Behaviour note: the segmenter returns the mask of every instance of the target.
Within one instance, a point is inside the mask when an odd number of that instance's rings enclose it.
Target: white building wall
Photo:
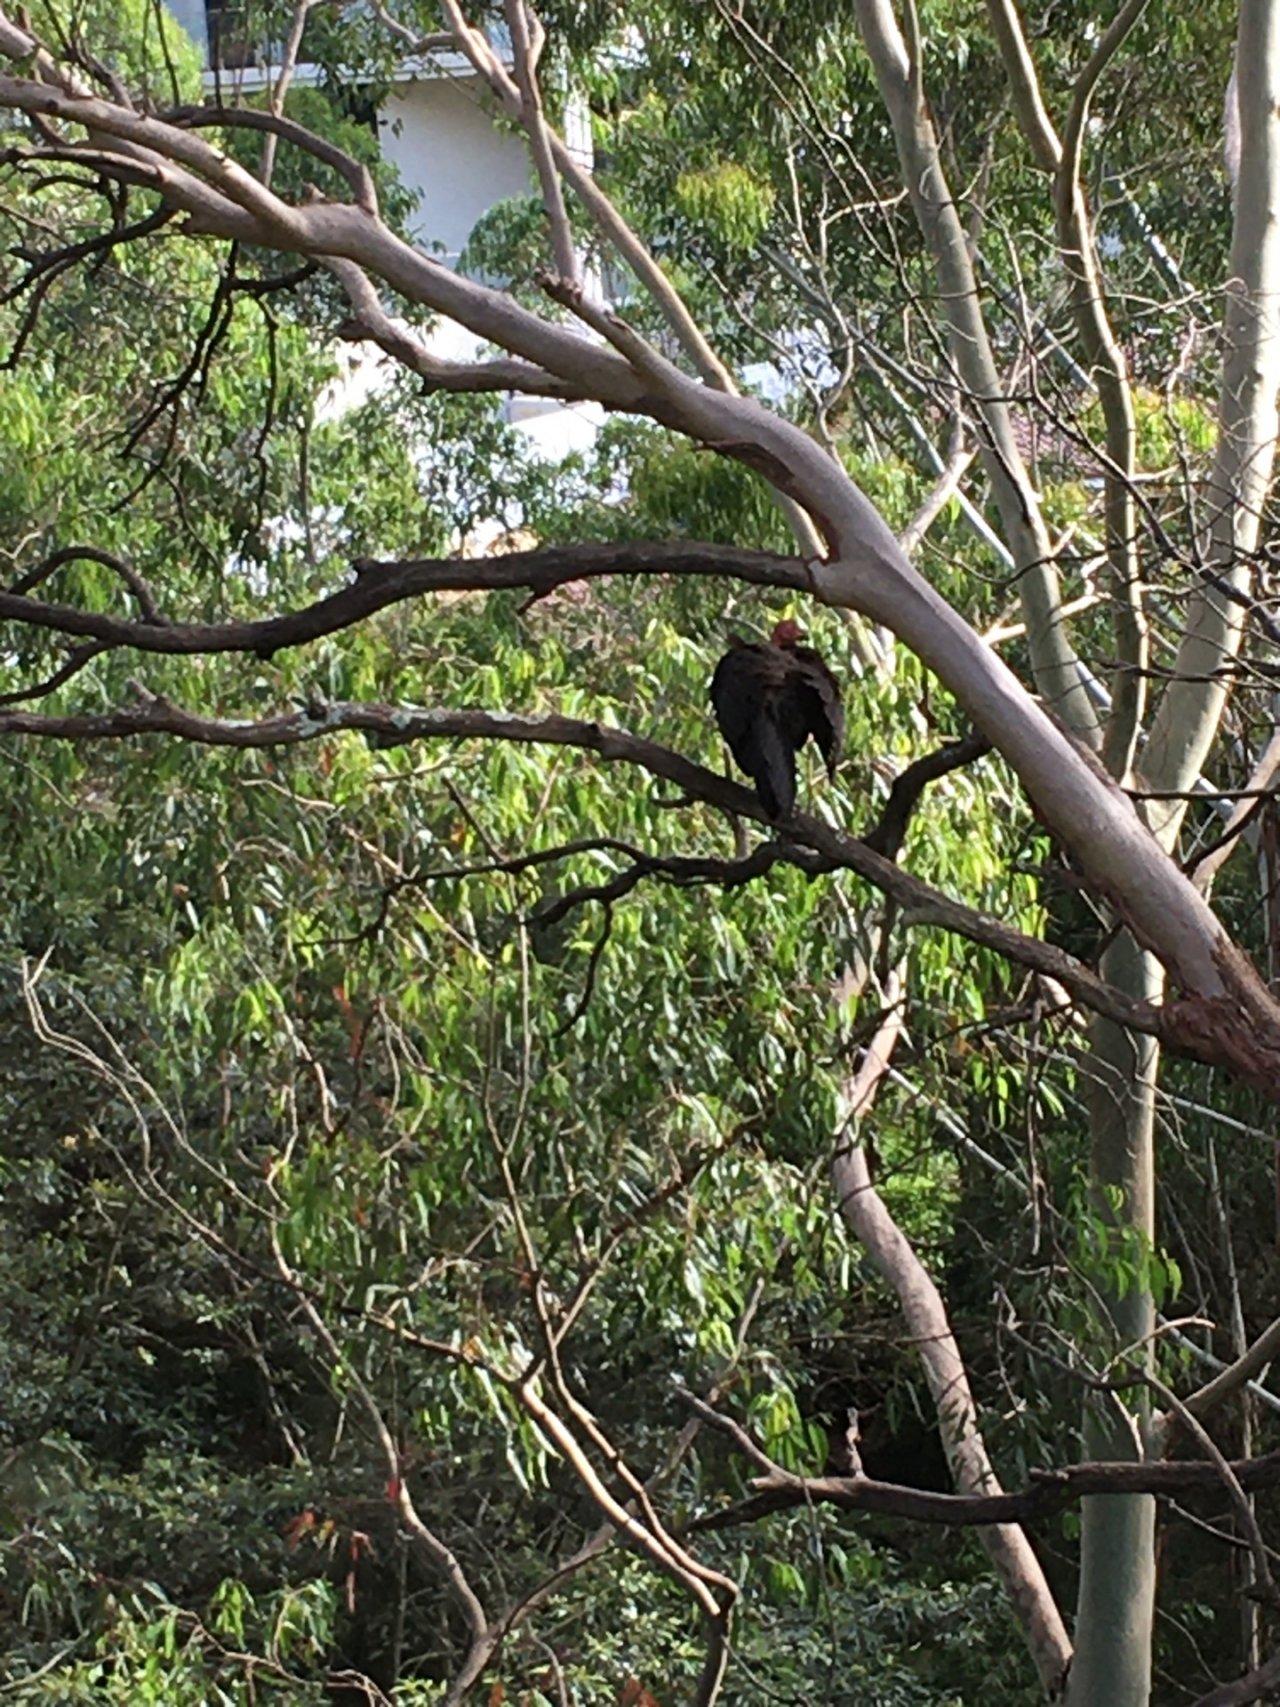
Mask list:
[[[517,137],[499,131],[480,104],[475,82],[438,79],[399,83],[378,118],[381,152],[398,168],[406,185],[422,197],[410,224],[414,238],[429,252],[454,267],[472,229],[483,214],[502,199],[530,194],[533,187],[527,149]]]

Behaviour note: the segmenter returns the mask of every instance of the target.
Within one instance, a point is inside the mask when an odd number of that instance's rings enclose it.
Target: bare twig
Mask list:
[[[1217,1470],[1236,1516],[1239,1529],[1249,1549],[1253,1561],[1255,1585],[1274,1609],[1280,1601],[1271,1572],[1268,1551],[1254,1512],[1240,1483],[1225,1455],[1204,1426],[1176,1394],[1149,1371],[1144,1371],[1146,1381],[1196,1442],[1200,1449]]]
[[[1220,1405],[1241,1389],[1280,1354],[1280,1317],[1268,1325],[1244,1353],[1184,1401],[1186,1410],[1198,1421],[1205,1419]]]
[[[1276,1654],[1260,1667],[1228,1684],[1222,1685],[1197,1698],[1190,1707],[1246,1707],[1250,1703],[1264,1699],[1280,1684],[1280,1654]]]
[[[444,1578],[469,1627],[469,1651],[451,1682],[447,1700],[451,1705],[462,1702],[483,1671],[492,1654],[488,1617],[456,1556],[446,1543],[427,1526],[418,1512],[405,1479],[405,1466],[380,1406],[352,1360],[343,1352],[325,1319],[285,1257],[279,1241],[278,1227],[271,1225],[272,1249],[281,1278],[290,1286],[318,1339],[323,1343],[335,1369],[341,1369],[361,1399],[385,1461],[391,1498],[408,1533]]]
[[[271,89],[269,100],[269,114],[277,120],[282,116],[286,94],[295,71],[307,19],[317,0],[295,0],[294,11],[283,47],[279,69]],[[259,173],[262,183],[269,187],[272,181],[277,143],[281,132],[269,129],[264,139]]]

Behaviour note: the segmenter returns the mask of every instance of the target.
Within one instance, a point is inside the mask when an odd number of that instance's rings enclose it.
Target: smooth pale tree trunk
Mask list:
[[[1280,4],[1275,0],[1244,0],[1241,9],[1235,73],[1241,153],[1236,187],[1235,216],[1223,318],[1223,362],[1219,401],[1218,440],[1212,473],[1200,500],[1199,554],[1208,570],[1190,603],[1172,679],[1161,700],[1139,768],[1151,791],[1175,795],[1189,788],[1216,738],[1243,632],[1263,514],[1273,475],[1280,376]],[[1183,800],[1152,802],[1151,824],[1165,846],[1173,848],[1185,809]]]
[[[1081,1548],[1074,1656],[1067,1695],[1068,1707],[1145,1707],[1149,1700],[1155,1587],[1155,1500],[1147,1495],[1092,1496],[1081,1504]],[[1090,1048],[1082,1065],[1087,1081],[1091,1126],[1092,1209],[1116,1230],[1112,1252],[1132,1258],[1136,1245],[1149,1252],[1154,1240],[1154,1102],[1159,1049],[1154,1041],[1099,1018],[1090,1026]],[[1135,1282],[1120,1290],[1095,1276],[1100,1301],[1109,1318],[1091,1349],[1097,1373],[1116,1374],[1112,1359],[1122,1353],[1130,1366],[1148,1361],[1156,1316],[1149,1286]],[[1086,1454],[1093,1458],[1116,1460],[1141,1458],[1148,1405],[1140,1390],[1090,1396],[1085,1408]],[[1108,980],[1140,1000],[1158,1000],[1164,983],[1160,964],[1123,932],[1104,955],[1102,969]]]
[[[1218,733],[1230,677],[1225,667],[1239,650],[1260,520],[1273,473],[1280,360],[1280,0],[1243,0],[1235,61],[1241,146],[1231,258],[1224,313],[1224,349],[1217,452],[1204,506],[1200,550],[1211,571],[1193,600],[1174,678],[1161,699],[1140,767],[1151,789],[1172,793],[1189,790]],[[1075,1652],[1068,1693],[1068,1707],[1145,1707],[1149,1700],[1155,1590],[1154,1501],[1145,1497],[1106,1497],[1084,1501]],[[1111,1189],[1119,1190],[1118,1231],[1126,1240],[1154,1244],[1154,1094],[1158,1046],[1097,1018],[1090,1028],[1091,1175],[1096,1209],[1112,1215]],[[1147,1409],[1137,1394],[1103,1404],[1090,1402],[1086,1420],[1087,1450],[1098,1457],[1133,1457],[1140,1451]],[[1153,1300],[1144,1285],[1120,1295],[1104,1292],[1117,1352],[1132,1348],[1131,1362],[1148,1360],[1155,1320]],[[1104,958],[1104,975],[1133,998],[1159,1000],[1164,978],[1156,960],[1122,935]],[[1179,800],[1155,804],[1152,824],[1166,847],[1174,847],[1185,808]]]
[[[1017,582],[1037,690],[1081,742],[1092,747],[1100,744],[1096,714],[1082,683],[1077,660],[1062,619],[1060,587],[1047,527],[1018,447],[1005,384],[988,335],[969,240],[944,171],[938,137],[924,91],[921,65],[912,59],[889,0],[857,0],[858,23],[894,133],[902,175],[933,265],[951,360],[969,406],[982,424],[977,441],[1007,541],[1017,566]]]

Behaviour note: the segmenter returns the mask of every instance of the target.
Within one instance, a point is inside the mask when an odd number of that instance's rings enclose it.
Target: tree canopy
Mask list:
[[[0,281],[0,918],[0,1367],[0,1676],[13,1701],[675,1703],[1247,1702],[1276,1679],[1273,1109],[1280,1087],[1274,908],[1275,638],[1268,539],[1278,380],[1280,5],[1007,5],[590,5],[245,7],[236,29],[276,48],[260,95],[213,75],[162,7],[44,4],[0,20],[4,257]],[[531,196],[492,208],[453,271],[409,238],[418,215],[369,125],[404,64],[456,77],[531,149]],[[728,766],[706,695],[719,656],[794,617],[841,681],[849,727],[835,777],[802,755],[799,811],[778,824]],[[545,458],[506,417],[510,393],[605,407],[589,449]],[[1233,65],[1242,149],[1234,186],[1221,167],[1223,97]],[[444,359],[430,334],[447,315],[483,341],[473,360]],[[354,403],[342,379],[351,350],[386,358]],[[561,138],[585,110],[595,139],[591,172]]]

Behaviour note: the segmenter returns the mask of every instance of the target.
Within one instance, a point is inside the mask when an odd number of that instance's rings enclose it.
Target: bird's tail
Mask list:
[[[794,751],[774,719],[766,714],[760,718],[757,733],[756,763],[752,771],[761,802],[768,816],[774,820],[789,817],[794,809],[796,794],[796,768]]]

